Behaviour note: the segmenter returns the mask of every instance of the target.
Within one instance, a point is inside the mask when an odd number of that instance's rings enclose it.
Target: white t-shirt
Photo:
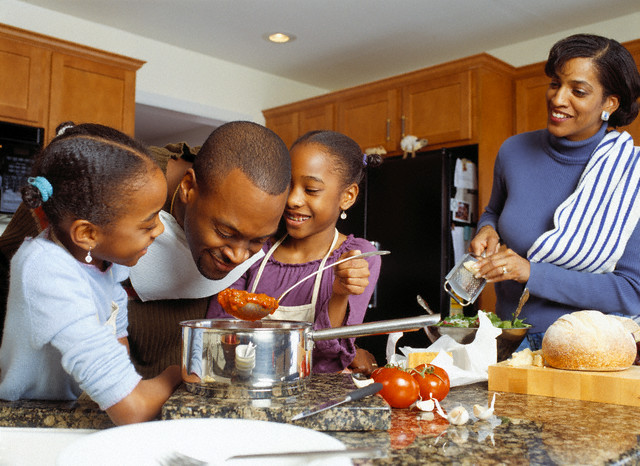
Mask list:
[[[173,216],[164,211],[160,211],[160,218],[165,227],[164,232],[152,243],[147,252],[130,271],[130,279],[134,289],[142,301],[168,299],[191,299],[209,297],[230,286],[255,262],[264,256],[264,252],[261,250],[236,267],[225,277],[219,280],[212,280],[201,275],[193,259],[184,231],[179,225]]]

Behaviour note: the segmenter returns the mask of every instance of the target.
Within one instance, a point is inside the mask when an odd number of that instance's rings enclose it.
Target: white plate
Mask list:
[[[97,431],[93,429],[43,428],[15,427],[0,427],[0,465],[23,466],[53,466],[58,453],[78,439]]]
[[[157,421],[117,427],[90,434],[74,442],[62,451],[55,463],[59,466],[76,466],[80,464],[103,465],[158,465],[159,461],[175,451],[215,464],[220,464],[231,455],[242,454],[329,449],[344,449],[342,442],[326,434],[309,429],[286,424],[262,421],[235,419],[180,419],[176,420]],[[262,465],[309,464],[309,458],[285,460],[280,458],[270,461],[261,460],[255,463]],[[352,464],[348,458],[329,458],[325,464],[340,465]]]

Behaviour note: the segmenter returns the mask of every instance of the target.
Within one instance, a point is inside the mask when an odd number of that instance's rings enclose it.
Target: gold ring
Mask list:
[[[503,265],[502,269],[502,273],[503,275],[508,273],[508,271],[505,265],[504,267]]]

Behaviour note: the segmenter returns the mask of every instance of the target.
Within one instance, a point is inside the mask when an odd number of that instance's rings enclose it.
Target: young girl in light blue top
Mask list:
[[[43,213],[48,226],[38,237],[26,239],[12,260],[10,285],[2,346],[0,350],[0,398],[7,400],[27,399],[72,400],[84,392],[104,409],[117,425],[153,419],[181,380],[179,366],[171,366],[154,379],[141,380],[129,358],[127,338],[127,296],[120,282],[128,277],[128,267],[134,265],[164,228],[157,216],[166,199],[166,181],[161,171],[143,146],[116,130],[97,124],[65,125],[54,139],[35,159],[29,184],[21,190],[25,205]]]

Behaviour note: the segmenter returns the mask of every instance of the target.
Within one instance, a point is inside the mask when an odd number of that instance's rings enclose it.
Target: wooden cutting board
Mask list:
[[[498,391],[572,399],[633,406],[640,406],[640,366],[633,366],[623,371],[609,372],[574,371],[532,366],[512,367],[504,362],[497,364],[488,367],[488,387],[490,391]]]

